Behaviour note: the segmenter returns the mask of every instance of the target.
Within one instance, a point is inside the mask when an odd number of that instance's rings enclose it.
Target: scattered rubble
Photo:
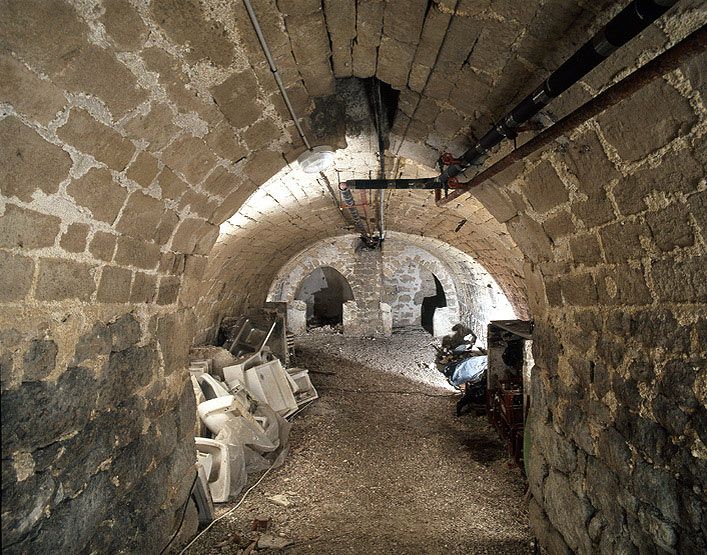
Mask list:
[[[307,332],[310,334],[320,335],[335,334],[343,334],[343,325],[338,324],[334,326],[326,325],[308,327]]]
[[[279,506],[287,508],[294,504],[284,495],[278,494],[279,495],[268,496],[265,498],[269,501]]]
[[[251,530],[258,532],[263,532],[267,531],[270,522],[270,518],[255,518],[252,523]]]
[[[280,550],[293,544],[293,541],[289,539],[275,536],[268,534],[264,534],[259,537],[257,543],[257,549],[263,549]]]

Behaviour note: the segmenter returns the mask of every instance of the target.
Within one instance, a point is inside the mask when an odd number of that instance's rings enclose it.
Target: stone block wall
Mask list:
[[[707,322],[707,230],[704,219],[706,161],[704,87],[692,60],[663,79],[659,79],[572,133],[569,140],[518,165],[494,190],[517,206],[517,214],[504,217],[511,235],[525,252],[528,293],[535,325],[530,426],[533,446],[529,455],[530,521],[539,538],[551,553],[695,553],[705,551],[704,519],[707,466],[705,427],[705,384],[707,361],[704,339]]]
[[[452,328],[457,322],[454,312],[447,307],[442,307],[435,310],[433,317],[433,335],[436,337],[444,337],[442,336],[453,334]],[[483,338],[481,343],[484,343]]]
[[[3,405],[3,538],[7,551],[99,550],[158,551],[171,534],[189,486],[193,452],[184,435],[193,411],[183,394],[187,344],[214,338],[221,316],[261,306],[278,271],[299,252],[325,238],[351,232],[320,176],[304,176],[293,161],[302,148],[242,6],[218,1],[11,0],[4,3],[0,29],[0,353]],[[537,448],[531,460],[531,518],[542,543],[555,552],[702,552],[701,516],[705,511],[704,364],[706,326],[704,53],[581,128],[548,151],[514,167],[448,207],[438,208],[429,192],[397,191],[386,195],[386,227],[441,259],[454,279],[462,320],[500,303],[492,283],[484,303],[469,311],[467,301],[480,291],[458,252],[473,257],[489,272],[519,316],[536,319],[533,430]],[[401,90],[388,157],[392,176],[433,176],[432,164],[444,149],[458,154],[517,98],[525,95],[617,9],[614,2],[493,2],[403,1],[313,2],[253,1],[290,95],[308,130],[317,127],[308,115],[317,97],[334,94],[336,77],[375,75]],[[547,116],[554,120],[706,21],[701,0],[682,0],[667,16],[554,103]],[[336,160],[350,176],[368,177],[375,139],[362,137],[357,151]],[[76,383],[83,384],[84,400],[76,403]]]
[[[380,280],[381,268],[381,252],[359,249],[359,237],[350,235],[339,238],[325,241],[301,253],[280,270],[278,277],[271,285],[268,300],[292,302],[302,283],[311,273],[322,267],[329,267],[339,272],[350,286],[354,299],[343,304],[343,317],[344,333],[352,335],[384,335],[384,328],[381,311],[379,306],[382,296],[382,285]]]
[[[384,277],[387,290],[398,295],[389,295],[388,300],[394,311],[394,326],[398,317],[399,326],[411,321],[419,325],[422,301],[425,296],[434,296],[436,289],[430,275],[435,275],[443,286],[447,303],[445,319],[452,324],[462,321],[474,330],[481,343],[485,344],[485,328],[491,319],[507,319],[515,317],[514,309],[491,275],[477,262],[453,248],[438,241],[427,240],[417,237],[405,237],[405,241],[397,241],[399,233],[391,232],[389,236],[396,240],[388,242],[385,249]],[[428,279],[427,287],[422,287],[424,276]],[[439,336],[449,332],[435,331],[435,335]],[[440,320],[441,330],[447,327]]]
[[[307,318],[307,306],[305,302],[300,300],[294,300],[289,302],[288,301],[287,316],[287,331],[295,335],[300,335],[305,334],[307,330],[306,326]]]
[[[225,67],[233,62],[233,46],[208,39],[186,28],[168,5],[165,18],[157,15],[167,2],[137,5],[109,0],[92,4],[54,0],[4,3],[0,27],[0,264],[0,366],[2,370],[2,515],[3,549],[9,552],[98,551],[159,552],[175,530],[194,475],[193,398],[186,381],[186,355],[196,329],[192,307],[198,297],[204,259],[218,235],[218,224],[231,215],[254,188],[247,171],[256,176],[285,163],[281,154],[261,149],[264,135],[287,143],[289,137],[277,115],[263,118],[261,100],[268,94],[256,84],[257,120],[272,119],[274,128],[251,134],[239,133],[206,91],[210,85],[199,80],[199,93],[183,69],[188,57],[210,56]],[[188,40],[194,48],[188,55],[173,38]],[[188,17],[208,28],[199,10]],[[252,163],[255,149],[261,150],[256,172]],[[162,19],[169,33],[158,27]]]
[[[393,242],[385,245],[386,263],[384,269],[385,289],[385,297],[393,312],[393,325],[397,327],[420,325],[423,298],[437,294],[432,270],[428,268],[436,261],[431,255],[423,262],[424,250],[410,248],[400,251],[395,248],[397,244]],[[451,295],[450,304],[456,307],[456,289],[449,281],[443,289]],[[448,274],[445,270],[443,278],[448,278]],[[441,265],[437,272],[442,273]]]
[[[72,309],[67,303],[54,302],[52,312],[42,308],[45,303],[23,309],[19,315],[7,304],[2,310],[0,340],[2,347],[2,515],[3,549],[10,553],[75,551],[78,544],[87,550],[160,551],[177,524],[195,472],[193,438],[194,400],[180,362],[190,338],[181,331],[186,326],[180,315],[162,315],[145,309],[127,313],[118,307]]]
[[[338,251],[337,256],[341,257],[344,264],[348,262],[350,276],[348,280],[354,295],[355,306],[344,324],[344,333],[354,335],[377,335],[384,336],[386,331],[380,304],[383,297],[383,284],[380,278],[383,259],[381,250],[372,251],[364,248],[360,248],[360,239],[348,237],[349,243],[353,242],[353,251],[349,250],[349,257],[342,257],[346,250]]]

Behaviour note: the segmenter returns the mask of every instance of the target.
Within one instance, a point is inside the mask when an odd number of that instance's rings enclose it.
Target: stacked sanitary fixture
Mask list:
[[[263,343],[259,350],[233,356],[228,350],[217,347],[203,347],[193,350],[190,373],[197,404],[197,419],[195,429],[198,477],[195,489],[199,519],[202,523],[213,519],[213,503],[223,503],[236,498],[252,476],[281,463],[286,455],[290,423],[286,420],[319,397],[306,370],[299,368],[285,368]]]

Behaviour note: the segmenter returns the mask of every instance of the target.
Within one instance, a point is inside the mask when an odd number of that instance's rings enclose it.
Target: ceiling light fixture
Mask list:
[[[304,172],[309,174],[318,173],[325,170],[332,164],[334,157],[334,152],[332,148],[325,145],[314,147],[302,153],[297,159],[297,161]]]

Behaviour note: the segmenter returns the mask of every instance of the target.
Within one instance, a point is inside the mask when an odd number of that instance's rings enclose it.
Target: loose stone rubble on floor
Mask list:
[[[424,331],[397,333],[388,339],[353,339],[334,334],[310,335],[299,339],[297,364],[309,369],[322,398],[299,416],[291,434],[291,453],[282,467],[272,472],[232,515],[219,522],[188,551],[193,554],[239,553],[238,538],[256,537],[251,530],[253,519],[271,519],[267,534],[292,541],[286,553],[410,553],[531,553],[531,538],[522,497],[526,486],[519,469],[511,466],[499,439],[484,417],[465,416],[460,419],[453,417],[456,396],[433,365],[434,351],[429,345],[431,338]],[[274,496],[285,496],[291,504],[286,508],[270,501]]]

